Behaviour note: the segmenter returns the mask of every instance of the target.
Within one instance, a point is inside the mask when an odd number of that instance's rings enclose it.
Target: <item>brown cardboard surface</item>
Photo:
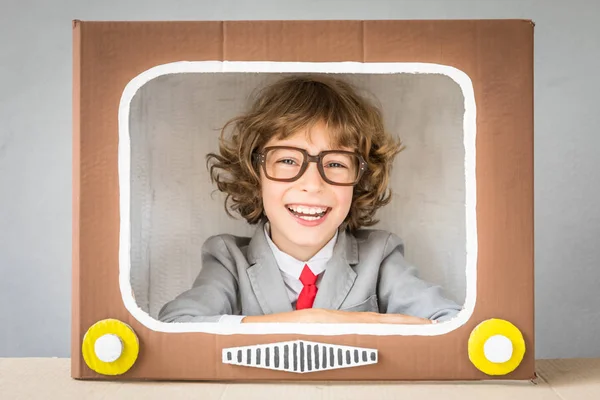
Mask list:
[[[498,379],[524,380],[534,378],[533,256],[533,25],[529,21],[505,20],[499,21],[312,21],[168,22],[75,22],[74,27],[74,207],[72,376],[76,378],[107,379],[91,371],[81,359],[81,341],[87,329],[98,320],[115,318],[129,324],[139,336],[141,351],[135,366],[124,375],[110,379],[242,380],[447,380],[492,379],[473,367],[467,356],[467,341],[472,328],[487,318],[504,318],[515,324],[523,333],[527,348],[523,362],[514,372]],[[473,316],[464,326],[448,334],[431,337],[387,337],[347,335],[333,337],[306,335],[242,335],[220,336],[202,333],[169,334],[151,331],[133,318],[123,306],[118,283],[119,215],[119,193],[117,163],[119,99],[126,84],[140,73],[156,65],[180,60],[428,62],[453,66],[465,72],[473,82],[477,107],[477,224],[478,233],[477,302]],[[380,355],[378,365],[300,375],[221,364],[221,348],[298,339],[376,348]]]
[[[410,398],[478,399],[501,400],[507,399],[520,400],[594,400],[600,398],[600,359],[556,360],[538,360],[535,365],[540,377],[535,383],[525,382],[412,383],[406,382],[369,382],[265,383],[134,382],[106,382],[73,380],[69,376],[69,359],[6,359],[0,358],[0,394],[2,398],[17,399],[33,399],[37,398],[54,399],[128,399],[132,398],[161,399],[172,397],[179,399],[200,398],[208,400],[284,398],[291,400],[309,398],[314,400],[327,399],[363,399],[370,398],[387,399]]]
[[[80,204],[79,200],[80,188],[80,143],[81,139],[80,118],[80,108],[81,54],[80,50],[81,46],[81,37],[79,28],[77,28],[77,23],[73,22],[74,31],[73,44],[73,143],[72,153],[73,155],[72,168],[72,236],[72,277],[71,310],[72,314],[71,335],[72,341],[83,336],[80,330],[79,318],[80,310],[80,278],[79,259],[80,237],[79,225],[80,223]],[[81,369],[81,357],[74,357],[71,359],[72,365],[72,370],[76,371]]]

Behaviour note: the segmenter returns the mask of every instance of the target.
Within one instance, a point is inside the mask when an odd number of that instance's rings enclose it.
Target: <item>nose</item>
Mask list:
[[[308,192],[317,192],[321,191],[326,183],[322,178],[318,170],[317,164],[310,162],[306,170],[299,180],[299,184],[301,189]]]

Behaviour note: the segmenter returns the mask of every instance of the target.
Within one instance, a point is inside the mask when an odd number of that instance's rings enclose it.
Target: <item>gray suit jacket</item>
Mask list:
[[[396,313],[440,320],[450,319],[461,310],[460,306],[442,296],[441,288],[419,279],[414,268],[405,261],[403,244],[399,236],[380,230],[360,230],[353,234],[340,230],[330,261],[327,265],[314,302],[314,308],[350,311],[368,311],[384,313]],[[224,234],[210,237],[202,247],[202,268],[191,289],[183,293],[163,307],[158,315],[162,322],[217,322],[221,315],[261,315],[292,311],[282,276],[265,236],[262,222],[256,230],[252,238]]]

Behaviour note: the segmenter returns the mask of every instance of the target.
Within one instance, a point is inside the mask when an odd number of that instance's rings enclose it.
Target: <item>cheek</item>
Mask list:
[[[270,207],[271,201],[273,197],[272,193],[272,189],[268,182],[267,183],[263,177],[261,180],[261,193],[262,197],[263,205],[264,206],[266,211]]]
[[[353,187],[340,187],[336,189],[336,196],[338,207],[346,212],[350,210],[351,205],[353,197]]]
[[[271,181],[262,177],[261,182],[261,189],[263,205],[266,214],[268,214],[275,210],[278,205],[280,205],[280,201],[283,195],[282,188],[275,184]]]

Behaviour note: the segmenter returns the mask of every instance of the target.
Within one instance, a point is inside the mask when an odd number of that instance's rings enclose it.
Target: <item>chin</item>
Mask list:
[[[285,234],[289,241],[299,246],[307,247],[324,246],[335,234],[337,227],[329,227],[321,226],[315,227],[295,226],[291,225],[286,225]]]
[[[327,244],[335,234],[340,225],[343,221],[335,208],[331,207],[319,218],[303,219],[296,215],[286,206],[284,212],[275,214],[270,218],[272,230],[277,225],[280,235],[284,237],[287,242],[293,245],[309,249],[321,248]]]

